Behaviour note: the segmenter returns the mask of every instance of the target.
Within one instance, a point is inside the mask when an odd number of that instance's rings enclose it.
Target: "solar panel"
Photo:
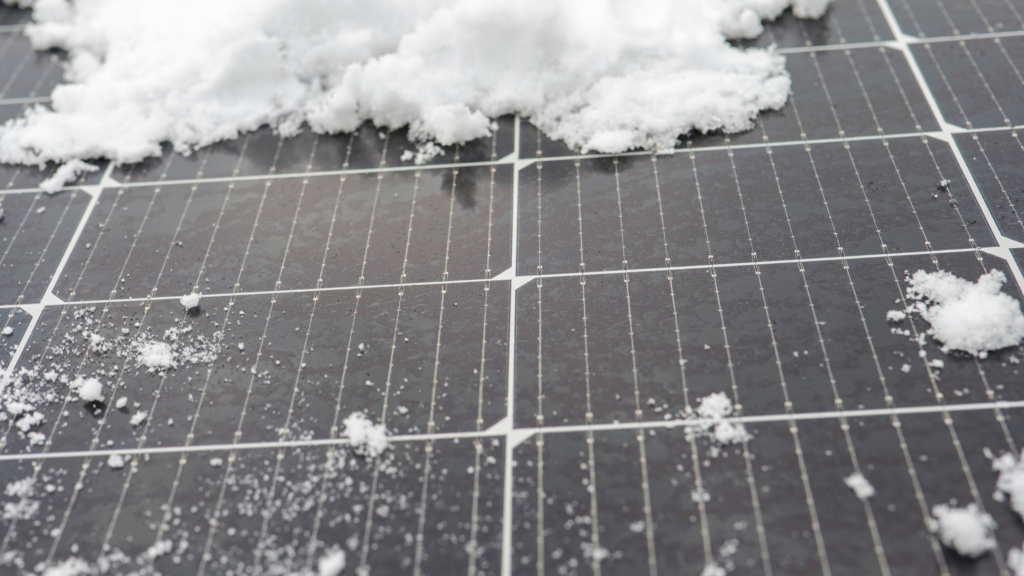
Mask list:
[[[1021,123],[1023,6],[1008,0],[850,0],[837,2],[819,22],[783,16],[747,47],[777,45],[793,78],[793,95],[783,110],[764,112],[749,132],[684,136],[674,151],[584,155],[544,136],[524,118],[500,117],[493,137],[455,147],[419,166],[402,157],[415,147],[404,132],[364,126],[352,135],[281,137],[267,128],[187,154],[171,150],[137,165],[107,166],[51,196],[36,187],[54,168],[0,167],[0,305],[6,310],[0,360],[15,374],[25,369],[42,421],[11,413],[1,423],[0,481],[5,491],[0,560],[4,572],[32,574],[76,558],[107,574],[315,574],[320,559],[340,548],[352,574],[709,574],[707,566],[741,574],[1007,574],[1006,553],[1024,539],[1024,528],[1007,503],[997,500],[989,453],[1018,452],[1024,428],[1019,346],[982,359],[941,352],[919,319],[890,323],[885,312],[903,308],[906,272],[944,270],[972,280],[990,268],[1006,274],[1005,291],[1022,300]],[[60,76],[59,54],[34,53],[21,33],[28,12],[5,6],[0,13],[0,117],[11,118],[47,98]],[[971,561],[944,548],[926,524],[933,505],[976,503],[998,521],[996,551]],[[697,430],[692,414],[703,398],[725,392],[750,437],[724,444]],[[357,454],[344,439],[344,418],[360,410],[388,427],[393,447],[375,460]],[[106,382],[102,402],[82,402],[70,386],[79,374]],[[175,368],[139,362],[139,348],[155,341],[174,353]],[[875,496],[860,501],[843,481],[858,470],[874,485]],[[177,299],[193,290],[203,293],[200,308],[186,313]]]

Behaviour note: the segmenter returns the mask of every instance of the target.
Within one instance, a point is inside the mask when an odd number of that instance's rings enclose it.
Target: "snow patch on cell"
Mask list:
[[[374,424],[367,416],[360,412],[354,412],[342,421],[345,427],[344,433],[350,444],[356,452],[369,458],[376,458],[390,447],[390,443],[387,437],[387,430],[383,424]]]
[[[945,271],[927,272],[920,270],[908,278],[907,297],[914,301],[910,308],[931,324],[927,333],[942,344],[942,351],[948,353],[954,350],[962,351],[980,358],[986,358],[989,352],[1018,344],[1024,337],[1024,314],[1017,299],[999,290],[1006,281],[1006,277],[1001,271],[993,269],[980,277],[973,283]]]
[[[48,193],[53,194],[59,191],[67,183],[73,181],[83,174],[98,171],[99,167],[85,162],[78,159],[72,159],[59,167],[51,176],[40,183],[39,188]]]
[[[872,484],[859,472],[855,472],[844,478],[844,483],[852,490],[859,499],[864,500],[875,496],[875,490]]]
[[[988,514],[984,512],[973,502],[964,507],[957,507],[946,504],[939,504],[932,507],[932,517],[927,519],[927,524],[930,531],[937,534],[943,545],[954,550],[963,557],[978,558],[997,546],[993,533],[997,525],[994,519]]]
[[[68,385],[78,396],[80,400],[87,402],[102,402],[104,399],[103,390],[103,386],[98,378],[78,376]]]
[[[198,307],[202,298],[202,294],[198,292],[193,292],[180,297],[179,301],[186,311],[189,311]]]

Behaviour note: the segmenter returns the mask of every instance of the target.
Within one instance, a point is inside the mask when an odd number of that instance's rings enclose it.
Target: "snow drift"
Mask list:
[[[64,83],[53,91],[51,108],[40,104],[0,128],[0,162],[29,164],[106,157],[123,164],[160,154],[160,142],[169,142],[182,153],[269,124],[289,136],[306,124],[319,133],[349,132],[368,120],[381,127],[408,127],[413,140],[447,145],[489,135],[492,117],[515,112],[529,118],[548,135],[586,151],[618,152],[633,148],[670,148],[681,133],[721,129],[729,133],[748,129],[759,111],[783,107],[791,88],[782,57],[771,50],[734,48],[726,39],[755,37],[763,31],[761,23],[791,7],[798,17],[820,17],[830,0],[381,0],[369,3],[350,0],[239,0],[158,2],[129,0],[1,0],[34,7],[33,22],[24,30],[36,49],[61,48],[69,52]]]

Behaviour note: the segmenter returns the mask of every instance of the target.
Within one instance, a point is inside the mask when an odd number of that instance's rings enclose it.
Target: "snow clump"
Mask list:
[[[86,377],[78,376],[69,384],[70,388],[77,393],[80,399],[86,402],[101,402],[105,399],[102,393],[103,388],[102,383],[95,377]]]
[[[959,508],[944,504],[935,505],[932,509],[933,518],[928,518],[928,527],[933,533],[937,533],[942,544],[953,549],[963,557],[976,558],[997,547],[993,532],[997,525],[995,521],[989,514],[982,512],[974,502],[965,507]]]
[[[620,152],[634,148],[673,148],[680,133],[716,131],[735,132],[749,129],[759,111],[779,109],[787,102],[791,84],[783,56],[771,49],[734,47],[726,39],[755,37],[763,31],[762,20],[775,18],[790,8],[798,18],[818,18],[826,12],[830,0],[646,0],[641,3],[574,0],[384,0],[370,4],[353,0],[183,0],[157,3],[132,0],[3,0],[6,4],[34,5],[33,21],[23,31],[37,50],[67,50],[65,82],[53,90],[51,103],[33,106],[0,128],[0,162],[37,165],[47,162],[65,162],[104,157],[123,164],[161,155],[161,141],[184,153],[268,125],[285,135],[296,135],[305,123],[317,133],[353,132],[368,120],[383,128],[408,127],[413,142],[449,145],[489,136],[496,116],[517,113],[528,118],[549,135],[583,151]]]
[[[137,366],[147,366],[147,371],[151,373],[177,367],[178,366],[173,349],[169,343],[157,341],[145,341],[138,343],[137,349]]]
[[[374,459],[390,447],[385,426],[381,424],[375,424],[361,412],[354,412],[343,421],[345,428],[344,434],[348,437],[350,444],[358,454]]]
[[[194,292],[185,295],[180,298],[179,301],[186,311],[192,310],[198,307],[202,297],[202,293]]]
[[[932,325],[927,333],[941,343],[943,353],[959,350],[981,358],[986,358],[989,352],[1018,344],[1024,337],[1024,318],[1019,301],[999,290],[1006,281],[1006,277],[1001,271],[991,270],[972,283],[945,271],[940,271],[929,273],[919,270],[910,277],[906,295],[915,302],[908,310],[918,313]]]
[[[1012,508],[1020,516],[1024,519],[1024,462],[1012,453],[1006,453],[994,459],[992,465],[993,470],[998,471],[999,475],[996,486],[999,498],[1009,496]]]
[[[859,472],[855,472],[844,479],[844,483],[852,490],[859,499],[865,500],[874,496],[875,492],[873,485]]]
[[[1015,576],[1024,576],[1024,545],[1020,548],[1013,548],[1008,552],[1007,561],[1008,568],[1012,571]]]
[[[745,429],[742,423],[734,423],[725,419],[733,413],[734,408],[731,401],[724,392],[716,392],[700,399],[696,414],[698,420],[686,424],[686,433],[690,437],[708,436],[719,444],[724,445],[741,443],[751,438]]]
[[[40,183],[39,186],[42,190],[50,194],[54,194],[60,190],[67,182],[73,181],[81,175],[85,173],[90,173],[99,170],[99,167],[82,161],[78,159],[73,159],[60,167],[48,178]]]
[[[346,553],[342,550],[336,548],[328,551],[318,562],[318,576],[338,576],[346,566]]]

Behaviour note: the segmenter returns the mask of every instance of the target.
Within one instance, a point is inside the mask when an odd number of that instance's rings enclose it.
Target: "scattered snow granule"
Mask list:
[[[69,385],[71,389],[77,392],[80,399],[87,402],[101,402],[105,399],[102,393],[102,383],[95,377],[84,378],[78,375]]]
[[[636,533],[640,533],[645,530],[646,524],[644,520],[639,520],[634,522],[630,523],[629,528],[631,532]]]
[[[154,341],[150,341],[141,344],[138,349],[137,365],[145,365],[149,372],[160,371],[170,368],[177,368],[177,362],[171,345],[165,342]]]
[[[31,475],[20,480],[14,481],[7,484],[4,489],[4,494],[9,497],[26,498],[33,497],[35,481]]]
[[[71,182],[78,178],[81,174],[95,172],[100,167],[75,159],[62,165],[48,178],[39,184],[39,188],[50,194],[58,192],[67,182]]]
[[[196,292],[188,294],[181,297],[179,301],[186,311],[191,310],[199,306],[202,295],[203,294]]]
[[[217,468],[223,465],[223,459],[219,457],[214,457],[209,460],[209,462],[211,466]]]
[[[240,351],[244,351],[245,347],[244,343],[238,343],[238,345],[237,346]]]
[[[112,454],[108,457],[107,464],[111,469],[119,469],[124,467],[125,463],[125,458],[118,454]]]
[[[932,325],[927,333],[943,344],[942,351],[960,350],[982,358],[987,357],[987,352],[1015,345],[1024,339],[1024,317],[1019,302],[1009,295],[1001,292],[1000,288],[1007,281],[1005,276],[1000,270],[993,270],[983,275],[974,284],[944,271],[929,273],[919,270],[910,278],[906,296],[917,301],[914,309]]]
[[[909,373],[911,369],[912,368],[910,364],[905,363],[901,366],[900,370],[904,373]]]
[[[148,415],[147,411],[137,411],[130,419],[130,423],[132,426],[136,426],[140,425],[143,421],[145,421]]]
[[[9,336],[13,334],[14,330],[11,326],[7,326],[3,328],[3,329],[0,333],[1,334],[5,336]]]
[[[116,402],[115,407],[118,409],[122,409],[126,407],[128,402],[128,401],[127,397],[120,397]]]
[[[959,554],[966,557],[976,558],[995,548],[996,544],[993,532],[997,525],[991,516],[981,511],[975,503],[970,503],[966,507],[958,508],[945,504],[935,505],[932,509],[933,518],[928,518],[928,527],[932,532],[937,533],[943,545],[953,549]]]
[[[346,556],[343,550],[335,548],[326,552],[327,553],[318,560],[318,576],[338,576],[346,566]]]
[[[41,445],[45,443],[46,439],[46,434],[39,432],[29,432],[26,434],[29,440],[29,444],[32,446]]]
[[[344,434],[348,437],[350,444],[356,452],[370,458],[375,458],[389,448],[386,429],[383,424],[374,424],[362,412],[354,412],[343,421],[345,428]]]
[[[874,496],[875,494],[875,489],[865,477],[859,472],[854,472],[849,476],[844,478],[844,482],[856,495],[860,500],[865,500]]]
[[[36,215],[37,214],[41,214],[45,213],[46,209],[46,207],[44,206],[42,206],[35,210]]]
[[[87,562],[75,557],[71,557],[59,563],[47,567],[41,576],[80,576],[92,573],[92,570]]]
[[[894,322],[899,322],[905,319],[907,316],[906,312],[897,310],[891,310],[887,312],[886,317],[887,321]]]
[[[156,542],[152,545],[143,553],[143,557],[150,562],[152,562],[158,558],[168,553],[173,549],[173,545],[172,541],[168,539],[164,539]]]

